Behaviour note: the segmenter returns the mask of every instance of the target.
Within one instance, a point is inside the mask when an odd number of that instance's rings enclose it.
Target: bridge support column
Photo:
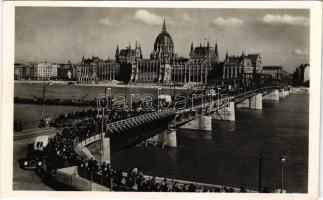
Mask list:
[[[165,131],[166,133],[165,132],[166,136],[166,146],[177,147],[177,134],[175,129],[171,129],[173,130]]]
[[[106,163],[111,164],[111,160],[110,145],[110,138],[106,137],[104,137],[102,143],[103,141],[102,147],[102,151],[101,162],[105,162]]]
[[[182,129],[200,130],[207,131],[212,131],[212,117],[210,116],[206,116],[206,115],[195,119],[187,123],[180,127]]]
[[[287,97],[290,93],[290,90],[286,90]]]
[[[250,98],[250,108],[253,109],[262,109],[262,101],[263,97],[262,99],[262,94],[258,94]]]
[[[250,108],[250,98],[245,99],[243,102],[237,104],[236,107],[239,108]]]
[[[257,94],[253,96],[249,98],[248,98],[242,102],[237,104],[236,107],[239,108],[257,109],[262,109],[262,94]]]
[[[264,95],[263,99],[266,100],[270,100],[279,101],[279,91],[277,90],[275,90],[271,92],[265,95]]]
[[[279,98],[283,98],[287,95],[285,95],[285,91],[283,90],[279,90]]]
[[[176,130],[172,130],[174,129],[170,130],[166,130],[161,133],[158,134],[146,140],[146,144],[150,143],[162,145],[164,146],[177,147],[177,143]]]
[[[280,98],[284,98],[289,95],[289,91],[287,90],[280,90],[279,92],[279,96]]]
[[[217,120],[224,120],[231,121],[235,121],[235,103],[230,101],[228,106],[223,108],[219,110],[213,114],[213,118]]]

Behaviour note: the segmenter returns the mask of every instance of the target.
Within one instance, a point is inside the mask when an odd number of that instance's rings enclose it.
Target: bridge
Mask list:
[[[102,162],[111,163],[110,155],[113,141],[119,140],[123,142],[130,138],[132,139],[132,145],[143,141],[157,143],[167,146],[177,147],[176,129],[190,129],[201,130],[209,132],[212,131],[212,119],[221,120],[235,121],[235,108],[254,109],[262,109],[262,104],[263,100],[279,101],[280,98],[286,97],[289,93],[289,89],[283,86],[269,86],[246,91],[232,96],[226,95],[214,94],[211,89],[209,93],[204,95],[204,99],[196,96],[195,106],[193,101],[189,107],[179,108],[174,104],[164,109],[158,109],[152,112],[106,124],[104,124],[104,132],[93,135],[81,141],[77,141],[75,148],[76,152],[88,158],[93,157],[91,153],[87,150],[86,146],[97,141],[101,141],[101,152],[100,159]]]

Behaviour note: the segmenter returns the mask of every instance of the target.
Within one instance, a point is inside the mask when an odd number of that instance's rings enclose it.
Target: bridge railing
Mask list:
[[[144,181],[153,181],[150,183],[162,185],[163,183],[167,184],[168,191],[172,191],[172,187],[175,182],[177,187],[181,190],[185,186],[192,184],[194,185],[196,189],[195,192],[205,192],[205,190],[211,190],[215,192],[229,192],[240,193],[242,188],[233,187],[226,185],[220,185],[189,181],[176,179],[161,177],[155,177],[147,175],[143,175]],[[88,170],[83,167],[74,166],[77,168],[73,170],[73,174],[76,174],[81,177],[85,179],[103,186],[110,188],[115,188],[116,185],[118,185],[118,191],[123,191],[122,188],[126,191],[138,191],[138,186],[136,182],[134,186],[130,187],[125,184],[122,184],[128,176],[128,172],[122,172],[122,180],[119,186],[113,179],[113,177],[103,177],[101,170],[95,171]],[[245,188],[244,192],[255,193],[258,192],[251,189]],[[151,191],[154,191],[155,188],[151,188]],[[144,192],[150,192],[149,190]]]
[[[92,135],[84,139],[80,140],[81,139],[77,140],[76,146],[77,145],[81,148],[82,148],[88,145],[101,139],[102,135],[101,133],[97,133],[99,134]]]
[[[240,93],[234,96],[237,98],[241,96],[243,96],[249,94],[250,94],[261,91],[273,89],[280,89],[284,87],[285,86],[265,86],[267,87],[256,88],[258,89],[251,90],[241,93]]]

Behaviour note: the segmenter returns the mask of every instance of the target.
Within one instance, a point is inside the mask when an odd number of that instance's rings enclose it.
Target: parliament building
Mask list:
[[[200,84],[207,84],[210,79],[221,78],[219,79],[238,78],[242,74],[252,74],[261,71],[261,60],[259,54],[249,55],[247,56],[243,54],[239,57],[229,57],[227,53],[225,62],[219,62],[218,42],[213,47],[207,40],[207,44],[195,46],[191,44],[190,52],[188,58],[178,57],[174,49],[174,42],[170,34],[167,32],[165,20],[164,21],[162,30],[156,38],[154,44],[154,48],[150,55],[149,59],[144,59],[142,55],[141,45],[138,38],[133,49],[130,45],[124,49],[119,49],[119,46],[116,47],[115,60],[102,60],[96,57],[88,59],[83,58],[79,66],[77,79],[79,83],[96,83],[106,81],[118,80],[128,84],[145,83],[161,85],[181,84],[182,85],[189,83]]]
[[[174,49],[174,43],[172,37],[167,31],[165,21],[164,22],[162,30],[157,37],[154,44],[154,48],[150,55],[150,59],[143,59],[141,51],[141,47],[137,38],[135,47],[131,50],[131,46],[121,50],[117,46],[115,57],[116,62],[120,64],[120,70],[121,80],[128,83],[154,83],[162,85],[177,84],[183,84],[191,82],[207,83],[209,73],[216,65],[218,61],[218,53],[217,44],[215,47],[211,47],[208,41],[207,46],[199,46],[194,48],[192,43],[189,58],[178,57]]]

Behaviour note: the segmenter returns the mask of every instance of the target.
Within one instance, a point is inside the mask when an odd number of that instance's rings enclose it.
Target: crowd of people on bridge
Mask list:
[[[90,118],[99,120],[103,115],[107,123],[110,123],[124,119],[134,117],[151,112],[153,112],[165,108],[169,108],[174,107],[175,101],[174,96],[172,102],[159,101],[156,99],[150,102],[135,102],[131,105],[126,105],[121,109],[117,107],[101,109],[90,109],[86,111],[78,111],[60,115],[51,122],[51,125],[57,127],[63,127],[72,126],[81,121],[85,119],[89,119]],[[185,103],[185,108],[190,108],[199,105],[203,103],[209,102],[210,96],[206,95],[195,94],[183,94],[178,95],[186,98],[177,98],[182,103],[177,103],[176,105],[182,108]]]
[[[110,123],[118,121],[124,119],[134,117],[150,112],[152,111],[147,111],[142,109],[130,110],[117,110],[107,111],[103,112],[99,110],[89,109],[91,110],[85,111],[79,111],[73,112],[66,114],[62,114],[53,120],[52,125],[56,127],[71,127],[86,121],[93,120],[91,121],[97,124],[97,123],[101,123],[102,119],[103,116],[104,118],[104,122],[106,123]]]
[[[77,122],[80,120],[87,118],[95,118],[97,114],[97,111],[93,109],[90,109],[86,111],[80,111],[72,112],[65,114],[61,114],[56,118],[53,120],[52,125],[56,127],[61,127],[72,126]]]
[[[233,188],[222,187],[202,186],[192,183],[187,183],[185,184],[165,178],[161,180],[158,180],[154,177],[145,177],[142,171],[136,168],[123,172],[118,169],[113,169],[110,164],[106,164],[105,162],[101,163],[92,158],[88,160],[82,159],[78,164],[78,175],[86,179],[96,183],[107,187],[114,191],[128,191],[151,192],[234,192]],[[247,192],[242,186],[238,192]]]
[[[72,166],[78,163],[77,161],[79,158],[78,154],[74,151],[75,140],[77,136],[77,134],[73,129],[69,129],[65,128],[61,132],[57,132],[56,134],[50,141],[46,147],[44,151],[45,153],[45,158],[47,169],[48,173],[49,172],[56,169],[65,167]]]

